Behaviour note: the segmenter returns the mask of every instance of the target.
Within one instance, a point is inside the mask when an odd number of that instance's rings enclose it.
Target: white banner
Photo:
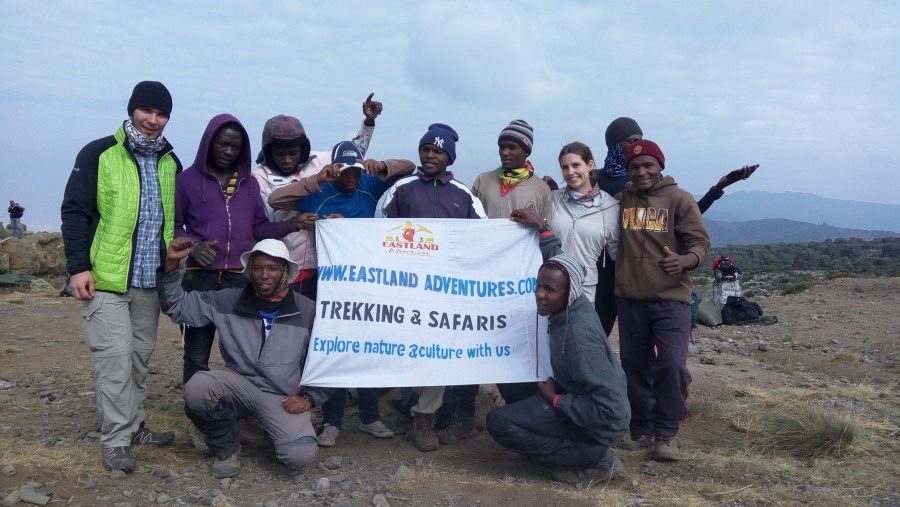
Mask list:
[[[537,316],[534,294],[536,275],[541,263],[537,232],[507,220],[381,219],[336,219],[317,222],[318,296],[314,326],[302,381],[304,385],[334,387],[392,387],[521,382],[547,379],[550,374],[546,318]]]

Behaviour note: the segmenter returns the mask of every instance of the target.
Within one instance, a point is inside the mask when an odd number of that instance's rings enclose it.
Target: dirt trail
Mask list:
[[[246,448],[240,477],[226,483],[210,478],[208,459],[194,452],[183,430],[185,421],[181,412],[181,338],[176,327],[163,317],[149,382],[149,407],[158,419],[179,433],[172,459],[150,453],[148,462],[169,464],[165,473],[146,467],[121,480],[108,479],[98,464],[91,475],[97,478],[97,487],[85,489],[85,477],[58,477],[50,467],[16,465],[14,475],[0,475],[0,498],[29,481],[36,481],[57,500],[77,505],[143,505],[147,503],[212,503],[236,505],[279,505],[372,505],[374,495],[384,495],[390,505],[595,505],[602,496],[552,484],[543,470],[498,447],[483,429],[477,436],[428,454],[418,453],[403,436],[381,441],[357,432],[355,409],[350,409],[337,446],[320,451],[320,464],[294,474],[271,462],[263,451]],[[828,281],[803,293],[758,300],[767,315],[777,315],[780,323],[770,326],[699,328],[691,349],[692,397],[713,399],[742,384],[765,388],[806,385],[820,381],[896,385],[900,368],[900,278],[887,279],[841,279]],[[78,301],[57,297],[56,290],[0,292],[0,380],[14,384],[0,391],[0,456],[16,453],[29,444],[95,453],[97,417],[93,406],[92,359],[82,339]],[[710,470],[694,457],[709,451],[739,449],[747,436],[727,429],[718,421],[692,414],[683,426],[686,460],[671,465],[647,461],[641,453],[620,452],[630,478],[607,486],[637,503],[652,489],[696,480],[699,473],[705,481],[737,488],[749,487],[768,475],[768,470]],[[400,433],[408,423],[382,399],[385,422]],[[494,401],[485,389],[479,397],[480,423]],[[328,471],[321,463],[332,455],[342,457],[342,467]],[[333,479],[328,490],[316,494],[316,482],[324,476]],[[414,475],[404,478],[395,475],[403,464]],[[617,345],[615,332],[610,340]]]

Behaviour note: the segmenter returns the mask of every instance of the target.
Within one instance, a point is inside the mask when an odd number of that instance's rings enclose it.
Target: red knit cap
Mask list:
[[[665,168],[665,158],[658,145],[652,141],[644,139],[640,139],[628,145],[625,151],[625,165],[627,167],[631,160],[636,157],[642,155],[650,155],[656,158],[663,169]]]

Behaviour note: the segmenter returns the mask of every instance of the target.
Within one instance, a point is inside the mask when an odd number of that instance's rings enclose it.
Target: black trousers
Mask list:
[[[594,467],[607,455],[608,447],[595,441],[585,433],[583,429],[565,418],[564,414],[554,408],[538,394],[522,401],[497,408],[488,414],[486,423],[488,431],[498,444],[529,458],[553,465],[571,467]]]

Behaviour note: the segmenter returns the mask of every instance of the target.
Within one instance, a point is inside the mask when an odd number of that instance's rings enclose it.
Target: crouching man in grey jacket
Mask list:
[[[291,260],[283,242],[269,239],[261,241],[241,256],[243,272],[251,281],[247,287],[185,293],[179,283],[178,262],[190,253],[194,245],[189,238],[175,238],[170,242],[163,274],[159,275],[157,283],[162,311],[176,323],[197,327],[213,324],[218,328],[220,349],[226,369],[198,372],[184,387],[185,412],[204,436],[209,451],[216,457],[211,470],[216,478],[234,477],[239,471],[238,419],[251,415],[257,418],[278,462],[298,468],[310,464],[317,457],[317,442],[309,410],[329,397],[330,389],[301,389],[299,384],[314,317],[314,302],[287,286],[297,275],[299,266]]]

